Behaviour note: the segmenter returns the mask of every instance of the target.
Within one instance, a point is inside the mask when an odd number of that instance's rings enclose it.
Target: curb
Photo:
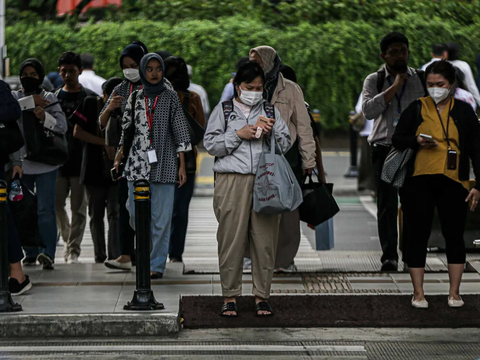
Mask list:
[[[158,313],[132,314],[118,313],[120,314],[65,314],[55,315],[51,314],[41,315],[37,314],[27,315],[23,315],[5,314],[0,317],[0,338],[34,338],[57,337],[123,337],[146,336],[162,336],[175,334],[180,331],[180,319],[178,314],[171,313],[165,314]]]

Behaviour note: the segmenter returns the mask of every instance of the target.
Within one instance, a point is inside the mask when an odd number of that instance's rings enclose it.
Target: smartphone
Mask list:
[[[428,140],[430,142],[435,142],[435,141],[431,135],[424,134],[420,134],[418,135],[424,139]]]
[[[268,123],[268,122],[267,118],[263,116],[259,116],[255,125],[255,128],[262,127],[260,128],[265,128],[265,127]]]
[[[124,164],[122,162],[119,167],[119,169],[118,173],[114,166],[110,171],[111,176],[112,180],[112,181],[116,181],[120,179],[123,172],[123,168]]]

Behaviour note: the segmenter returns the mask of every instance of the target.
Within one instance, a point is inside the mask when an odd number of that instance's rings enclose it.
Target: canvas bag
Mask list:
[[[274,130],[272,130],[270,143],[270,152],[263,152],[260,157],[257,170],[255,177],[254,192],[254,209],[258,214],[273,215],[294,211],[299,207],[303,200],[302,191],[289,164],[283,154],[276,154],[275,149],[275,137]]]

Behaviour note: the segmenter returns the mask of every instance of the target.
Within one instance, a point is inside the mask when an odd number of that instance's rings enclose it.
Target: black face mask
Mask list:
[[[41,84],[42,86],[42,81],[39,79],[32,77],[22,77],[20,80],[23,88],[25,91],[25,93],[34,93],[40,90]]]

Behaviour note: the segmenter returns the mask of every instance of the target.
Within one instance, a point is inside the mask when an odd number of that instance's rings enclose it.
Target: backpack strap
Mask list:
[[[378,93],[381,93],[383,88],[386,76],[386,72],[384,67],[378,71],[377,72],[377,89]]]
[[[187,111],[189,110],[190,94],[191,93],[187,90],[185,91],[184,92],[184,101],[183,105]]]
[[[427,90],[426,84],[425,71],[424,71],[420,69],[416,69],[415,71],[419,77],[422,84],[424,90],[425,96],[428,96],[429,94]]]
[[[269,102],[267,101],[265,102],[264,103],[264,110],[266,114],[267,118],[275,119],[275,110],[274,106]]]
[[[223,102],[222,101],[223,114],[224,112],[225,126],[226,126],[228,122],[228,120],[230,116],[233,111],[234,107],[233,102],[232,100],[228,100]]]

